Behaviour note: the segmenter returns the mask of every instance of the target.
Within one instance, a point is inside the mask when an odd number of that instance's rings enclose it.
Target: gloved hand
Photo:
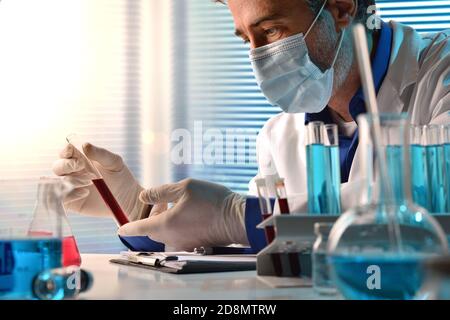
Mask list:
[[[149,218],[128,224],[118,230],[120,236],[147,236],[156,241],[161,242],[172,248],[189,251],[199,247],[225,246],[232,244],[248,244],[245,228],[245,199],[239,195],[222,186],[202,181],[187,179],[175,184],[171,184],[147,190],[142,192],[140,198],[145,203],[155,205]],[[168,203],[173,203],[174,207],[168,208]]]
[[[86,215],[97,216],[111,216],[112,214],[91,181],[96,177],[85,169],[85,160],[80,152],[74,146],[69,144],[60,154],[60,159],[55,162],[53,166],[54,173],[59,176],[63,176],[74,186],[74,190],[68,195],[64,201],[66,209]],[[102,175],[105,181],[108,186],[123,210],[128,216],[131,221],[143,218],[139,216],[143,211],[144,205],[139,199],[139,195],[144,189],[139,184],[123,161],[121,157],[104,149],[88,144],[83,145],[83,152],[92,162]]]

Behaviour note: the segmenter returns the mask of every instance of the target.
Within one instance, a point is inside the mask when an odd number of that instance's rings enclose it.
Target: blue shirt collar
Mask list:
[[[375,54],[372,61],[372,67],[375,87],[378,94],[389,67],[389,65],[392,47],[393,33],[392,29],[388,23],[382,22],[379,39]],[[365,107],[363,90],[361,87],[356,93],[352,99],[349,106],[352,117],[355,121],[359,115],[366,112],[366,107]],[[319,113],[318,114],[306,114],[305,118],[306,120],[306,124],[313,121],[322,121],[326,123],[334,123],[328,108]]]

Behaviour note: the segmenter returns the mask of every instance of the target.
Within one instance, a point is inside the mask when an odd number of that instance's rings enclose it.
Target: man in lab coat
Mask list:
[[[320,121],[338,124],[340,137],[340,157],[343,188],[343,207],[350,207],[357,191],[359,178],[357,117],[366,112],[352,40],[351,28],[356,23],[366,24],[378,103],[382,112],[409,112],[412,124],[448,124],[450,107],[450,31],[422,36],[411,28],[395,22],[381,23],[373,13],[374,0],[228,0],[227,4],[233,16],[237,35],[251,46],[250,57],[258,84],[268,100],[285,111],[267,122],[258,139],[259,174],[263,176],[274,173],[274,168],[286,181],[287,190],[297,201],[295,210],[305,205],[306,177],[303,130],[305,122]],[[137,183],[119,156],[89,144],[84,146],[85,154],[93,160],[125,211],[133,222],[118,230],[121,236],[146,236],[175,248],[189,250],[196,247],[226,245],[237,243],[251,246],[256,252],[266,245],[263,233],[255,228],[261,220],[257,199],[236,194],[226,188],[215,184],[189,179],[180,182],[146,190]],[[68,146],[54,166],[54,172],[71,180],[78,188],[67,198],[66,205],[72,210],[89,215],[109,215],[110,213],[93,188],[75,149]],[[149,217],[148,205],[154,205]],[[249,188],[254,195],[254,182]],[[168,203],[175,204],[169,209]]]

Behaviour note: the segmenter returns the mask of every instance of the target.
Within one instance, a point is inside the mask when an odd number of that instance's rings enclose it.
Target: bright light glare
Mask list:
[[[24,152],[42,139],[48,139],[57,127],[63,124],[59,123],[65,111],[65,101],[70,100],[70,96],[79,91],[81,63],[80,54],[81,35],[82,31],[79,25],[81,11],[81,7],[78,1],[48,0],[44,1],[24,0],[4,1],[0,4],[0,39],[2,39],[2,50],[0,50],[0,106],[1,110],[0,121],[0,126],[2,158],[18,157],[18,152]]]
[[[0,53],[0,172],[3,176],[11,164],[20,164],[29,167],[36,166],[38,157],[51,154],[56,158],[58,149],[63,145],[67,134],[87,127],[94,128],[105,123],[121,132],[122,111],[114,105],[112,90],[117,90],[123,77],[124,63],[123,59],[124,41],[123,25],[118,22],[117,18],[122,2],[118,0],[15,0],[0,2],[0,38],[2,43]],[[113,118],[106,119],[97,115],[108,106]],[[45,161],[45,165],[50,168],[52,164]],[[90,132],[78,132],[85,135]]]

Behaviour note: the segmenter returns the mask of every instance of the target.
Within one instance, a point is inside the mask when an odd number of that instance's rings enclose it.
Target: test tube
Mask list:
[[[263,220],[269,219],[273,214],[273,210],[268,189],[266,179],[262,178],[255,181],[257,188],[258,197],[260,206],[261,213]],[[280,277],[283,273],[282,265],[281,261],[281,257],[279,253],[275,253],[271,255],[272,264],[276,275]],[[274,241],[275,237],[275,230],[274,226],[269,226],[265,228],[265,232],[267,243],[270,244]]]
[[[388,118],[383,125],[383,134],[387,167],[387,171],[390,179],[390,183],[393,199],[394,202],[399,205],[403,205],[405,201],[404,177],[403,172],[405,155],[404,140],[407,133],[404,126],[399,126],[397,121],[390,121]]]
[[[275,187],[277,198],[279,204],[280,210],[281,215],[288,215],[291,213],[289,208],[287,191],[285,185],[285,179],[280,178],[275,181]],[[298,252],[288,252],[287,255],[288,256],[291,273],[292,276],[300,276],[301,270],[300,264],[300,260]]]
[[[442,128],[443,148],[444,148],[445,170],[445,175],[446,193],[447,197],[446,204],[446,213],[450,213],[450,125],[443,125]]]
[[[307,166],[308,208],[309,214],[316,215],[328,214],[327,197],[327,180],[328,176],[326,168],[327,168],[327,154],[324,142],[324,122],[311,122],[307,127],[307,144],[306,148]]]
[[[324,126],[325,134],[325,141],[327,160],[328,163],[327,168],[329,171],[329,176],[327,182],[329,186],[328,191],[328,213],[332,215],[339,215],[342,213],[341,206],[341,181],[340,158],[339,141],[338,126],[335,124],[328,124]]]
[[[418,205],[430,211],[431,209],[431,198],[429,184],[426,147],[424,143],[424,126],[412,125],[410,131],[411,138],[410,136],[411,145],[410,149],[411,155],[411,188],[412,200]]]
[[[281,178],[276,181],[275,186],[276,192],[281,214],[290,214],[290,210],[288,202],[288,198],[286,189],[285,184],[285,179]]]
[[[424,127],[424,131],[427,156],[427,169],[429,180],[429,186],[431,197],[431,213],[438,214],[446,213],[446,201],[447,201],[444,178],[444,147],[442,139],[442,132],[440,127],[436,125],[429,125]]]
[[[84,155],[82,147],[78,135],[72,134],[66,138],[67,142],[79,151],[83,158],[85,164],[85,168],[89,173],[93,174],[92,182],[101,196],[101,197],[105,203],[110,209],[118,225],[122,226],[130,222],[127,216],[124,212],[103,178],[102,174],[99,171],[88,157]]]
[[[255,181],[257,186],[258,198],[262,217],[263,221],[269,219],[273,214],[272,207],[265,179],[258,179]],[[274,240],[275,236],[274,227],[270,226],[265,228],[266,238],[269,244]]]

